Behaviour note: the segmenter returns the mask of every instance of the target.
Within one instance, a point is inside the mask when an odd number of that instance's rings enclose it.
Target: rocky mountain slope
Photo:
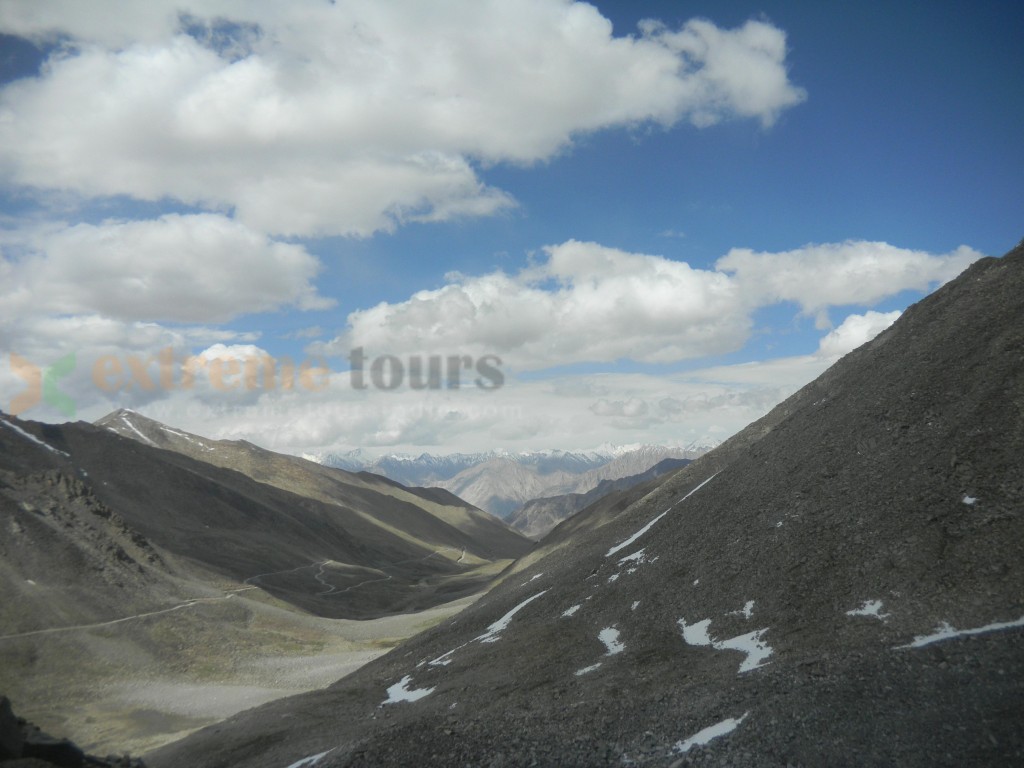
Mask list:
[[[506,520],[509,525],[531,539],[540,540],[553,528],[567,518],[592,505],[605,496],[615,491],[623,491],[681,468],[691,463],[692,459],[678,459],[668,458],[659,462],[645,472],[613,480],[603,480],[595,487],[584,493],[573,493],[531,500],[510,515]]]
[[[273,452],[244,441],[212,440],[167,426],[133,411],[123,409],[107,415],[96,422],[97,426],[152,447],[173,451],[201,462],[244,474],[253,480],[293,494],[344,509],[343,515],[355,514],[364,522],[375,525],[414,544],[425,545],[424,554],[441,550],[438,556],[461,562],[502,559],[522,554],[530,546],[504,523],[442,490],[405,487],[389,479],[366,472],[351,473],[292,456]]]
[[[432,492],[410,490],[378,476],[353,474],[261,449],[245,442],[211,441],[167,427],[133,412],[120,411],[101,420],[79,444],[100,466],[88,465],[90,474],[103,479],[101,495],[116,498],[130,524],[171,551],[189,557],[319,615],[340,618],[363,618],[426,608],[476,591],[495,574],[490,565],[522,555],[532,545],[499,521],[450,496],[439,501]],[[127,442],[111,433],[135,437]],[[124,425],[124,434],[112,425]]]
[[[90,751],[149,748],[244,708],[284,695],[325,685],[431,622],[456,610],[451,601],[476,593],[534,543],[440,489],[409,490],[381,477],[354,475],[245,445],[207,441],[125,412],[114,416],[135,439],[86,423],[47,425],[0,415],[0,694],[9,695],[18,712],[52,732],[66,734]],[[158,444],[159,432],[195,447],[208,462]],[[342,617],[361,621],[333,622],[316,617]]]
[[[898,322],[728,442],[677,473],[621,510],[600,504],[559,526],[502,584],[458,617],[415,638],[331,688],[262,707],[147,756],[150,766],[269,768],[405,765],[871,766],[1020,765],[1024,758],[1024,472],[1024,246],[999,259],[984,259],[905,313]]]

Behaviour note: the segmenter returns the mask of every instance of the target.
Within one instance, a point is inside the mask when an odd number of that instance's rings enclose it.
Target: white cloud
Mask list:
[[[16,82],[0,92],[0,173],[14,184],[98,196],[123,194],[150,201],[170,197],[216,210],[230,209],[248,226],[274,233],[368,235],[410,221],[489,215],[515,204],[511,197],[481,180],[480,167],[495,163],[532,163],[552,158],[582,133],[649,122],[669,127],[683,120],[702,127],[729,118],[754,118],[767,126],[806,94],[788,81],[784,32],[766,22],[752,21],[731,31],[697,19],[675,30],[645,23],[638,35],[619,38],[594,6],[562,0],[479,0],[314,2],[162,1],[126,5],[107,0],[83,4],[70,1],[3,6],[0,30],[43,40],[67,36],[74,42],[49,58],[41,77]]]
[[[767,382],[707,382],[699,375],[610,374],[599,376],[568,376],[542,381],[509,381],[503,389],[486,391],[471,386],[456,390],[355,390],[346,373],[333,373],[328,389],[313,391],[299,387],[286,391],[280,388],[249,393],[169,390],[162,397],[134,404],[143,413],[176,427],[217,438],[244,439],[275,450],[294,453],[361,448],[374,452],[446,453],[451,451],[528,450],[551,447],[586,450],[604,444],[687,444],[724,438],[756,419],[827,365],[818,357],[809,365],[802,359],[791,361],[790,381],[780,385],[771,381],[772,374],[763,374]],[[117,406],[112,402],[94,400],[81,409],[80,418],[95,419]]]
[[[646,415],[648,411],[648,406],[644,400],[631,399],[626,401],[609,401],[602,398],[591,406],[590,410],[598,416],[618,416],[637,417]]]
[[[488,392],[470,384],[477,372],[466,370],[462,389],[417,390],[405,384],[392,391],[353,388],[346,372],[330,374],[330,386],[259,386],[219,386],[209,366],[193,387],[183,388],[179,369],[197,347],[205,360],[249,360],[265,354],[254,337],[201,326],[171,329],[152,323],[87,314],[64,317],[31,314],[0,321],[0,342],[41,367],[64,355],[76,352],[79,366],[59,387],[78,402],[79,417],[95,418],[116,407],[128,404],[168,423],[215,437],[244,438],[275,449],[296,452],[360,446],[382,450],[425,451],[594,447],[603,443],[685,443],[725,437],[749,423],[824,370],[835,356],[875,335],[894,315],[869,311],[853,314],[821,341],[815,354],[675,373],[548,374],[530,382],[515,378],[515,371],[591,361],[614,362],[621,358],[660,363],[715,354],[743,345],[752,330],[752,313],[778,298],[771,292],[746,290],[764,263],[777,265],[779,281],[806,279],[809,268],[824,282],[829,265],[817,256],[763,254],[750,273],[742,263],[733,273],[700,269],[658,256],[628,253],[594,244],[573,241],[546,248],[540,261],[518,274],[451,275],[443,288],[350,314],[348,333],[328,345],[311,345],[311,351],[344,351],[363,344],[367,355],[499,354],[506,385]],[[927,275],[943,280],[952,258],[905,251],[882,244],[874,249],[878,257],[920,263],[918,270],[889,270],[888,292],[896,295]],[[872,244],[807,247],[813,254],[834,253],[837,271],[868,259]],[[120,359],[122,371],[106,389],[96,386],[95,361],[104,356]],[[0,360],[0,409],[26,386]],[[166,350],[175,359],[176,372],[170,388],[156,385],[159,356]],[[827,298],[844,307],[860,297],[855,284],[845,293],[833,288]],[[154,383],[133,374],[130,356],[147,368]],[[20,275],[21,261],[2,267],[8,275]],[[237,383],[242,375],[227,367],[220,373]],[[62,419],[62,414],[33,413],[28,416]]]
[[[206,360],[264,360],[268,354],[249,337],[213,338],[225,333],[202,328],[172,331],[150,323],[127,323],[99,317],[37,318],[17,329],[16,337],[35,339],[36,347],[17,349],[18,353],[45,367],[61,355],[78,352],[78,370],[60,385],[91,419],[122,405],[136,407],[171,424],[216,437],[242,437],[262,445],[292,452],[359,447],[409,451],[486,450],[498,444],[511,450],[543,447],[586,448],[605,443],[685,443],[725,437],[750,422],[823,371],[837,355],[871,338],[899,314],[868,312],[851,316],[821,341],[817,354],[663,374],[611,373],[546,377],[536,381],[518,381],[508,368],[504,387],[486,391],[470,384],[476,372],[465,371],[461,390],[414,390],[406,384],[393,391],[354,388],[347,372],[331,372],[327,389],[297,384],[285,390],[279,364],[273,386],[216,386],[209,368],[196,374],[194,387],[182,388],[182,369],[196,344],[208,342],[197,356]],[[690,272],[673,273],[658,258],[599,249],[586,254],[585,244],[574,243],[563,251],[550,249],[548,262],[534,267],[522,281],[504,276],[504,295],[525,313],[528,300],[535,300],[547,318],[590,307],[595,314],[631,295],[618,283],[629,275],[638,282],[629,289],[643,296],[645,286]],[[432,317],[454,318],[466,308],[462,292],[450,297],[442,293],[417,300],[423,305],[399,308],[415,315],[406,328],[428,328]],[[120,359],[124,371],[114,392],[97,388],[94,362],[104,356]],[[0,360],[0,408],[25,387]],[[171,387],[158,386],[159,354],[172,354],[175,368]],[[661,338],[658,324],[646,340],[637,326],[627,338],[654,351]],[[153,386],[144,389],[131,374],[130,356],[148,369]],[[604,298],[590,302],[572,295],[578,290]],[[474,329],[471,310],[461,330]],[[482,332],[493,337],[501,323]],[[585,327],[584,318],[576,318],[575,329]],[[561,335],[558,327],[547,327],[546,333]],[[412,342],[407,354],[422,354]],[[505,329],[504,340],[520,338]],[[245,377],[235,372],[232,383]],[[388,331],[401,332],[400,323]]]
[[[645,397],[631,396],[624,400],[610,400],[602,398],[590,404],[588,409],[604,429],[619,433],[628,432],[640,433],[643,429],[655,429],[672,421],[674,416],[687,409],[683,407],[676,409],[665,407],[667,401],[673,399],[664,397],[649,399]],[[677,405],[682,402],[677,400]]]
[[[329,344],[312,346],[312,351],[344,353],[355,347],[364,347],[368,354],[420,355],[433,353],[496,354],[517,369],[546,367],[583,361],[613,361],[622,357],[654,363],[678,360],[740,348],[750,330],[750,318],[737,308],[739,301],[728,277],[660,257],[628,253],[594,244],[572,241],[545,249],[546,261],[513,277],[500,272],[478,277],[449,276],[455,280],[439,290],[418,292],[405,302],[380,305],[348,315],[349,333]]]
[[[228,342],[234,345],[246,344],[258,339],[259,333],[232,331],[201,326],[182,326],[170,328],[154,323],[133,321],[127,322],[93,314],[60,316],[50,315],[31,315],[15,318],[5,318],[0,324],[0,348],[32,359],[34,363],[45,366],[54,358],[74,352],[81,355],[98,355],[112,352],[137,353],[154,353],[167,347],[180,352],[196,346],[207,346]]]
[[[794,301],[809,315],[830,307],[855,304],[869,305],[903,290],[926,291],[955,277],[983,254],[965,246],[943,255],[934,255],[927,252],[900,248],[883,242],[847,241],[841,243],[813,244],[789,251],[773,253],[736,248],[717,261],[716,269],[733,274],[748,303],[761,306],[787,301]]]
[[[685,263],[658,256],[629,253],[592,243],[571,241],[544,249],[546,259],[515,276],[497,272],[481,276],[449,275],[449,283],[440,289],[416,293],[405,302],[385,303],[349,314],[347,332],[330,343],[310,345],[311,352],[341,354],[362,346],[368,355],[497,354],[513,370],[533,370],[585,362],[612,362],[623,359],[649,363],[668,363],[740,350],[751,334],[755,310],[785,301],[796,301],[807,311],[823,311],[829,307],[872,303],[905,290],[922,290],[949,279],[982,255],[966,247],[941,256],[898,248],[884,243],[854,242],[809,246],[780,254],[734,250],[717,262],[717,270],[694,269]],[[878,326],[873,314],[863,324],[844,328],[826,347],[833,350]]]
[[[820,341],[818,354],[827,357],[833,358],[842,356],[872,339],[895,322],[903,314],[899,311],[884,313],[870,311],[866,313],[849,315],[842,324],[833,330]]]
[[[15,372],[14,360],[19,360],[43,370],[61,361],[70,361],[70,368],[57,384],[58,390],[72,400],[79,411],[92,411],[98,415],[122,406],[140,407],[166,400],[171,389],[161,375],[161,363],[169,361],[175,383],[181,381],[181,371],[193,348],[203,344],[223,347],[223,341],[232,342],[230,349],[246,348],[256,335],[200,326],[169,328],[153,323],[123,321],[97,315],[50,316],[31,315],[5,318],[0,324],[0,408],[4,411],[27,387],[27,381]],[[26,414],[28,418],[63,421],[77,415],[55,411],[44,402]],[[209,389],[207,379],[202,379],[189,396],[201,396]]]
[[[701,64],[701,76],[688,84],[698,96],[689,118],[697,126],[711,125],[730,115],[759,118],[764,126],[770,126],[784,109],[799,103],[806,98],[806,92],[790,84],[783,64],[786,55],[785,36],[780,30],[764,22],[750,21],[736,30],[722,30],[709,21],[697,19],[689,22],[679,30],[673,32],[657,22],[648,22],[643,26],[650,35],[681,55],[684,61]]]
[[[5,278],[0,286],[0,309],[10,317],[51,312],[65,314],[99,314],[111,319],[173,321],[186,323],[224,321],[240,315],[292,306],[302,309],[322,309],[334,303],[318,295],[311,283],[321,266],[302,246],[275,242],[226,217],[210,214],[185,216],[170,214],[156,220],[74,225],[0,234],[0,248],[17,256],[5,259],[0,250],[0,270]]]
[[[121,4],[113,0],[99,0],[90,8],[75,0],[55,0],[45,3],[4,3],[0,8],[0,27],[9,33],[38,40],[55,41],[65,34],[73,34],[76,38],[91,42],[98,42],[114,47],[125,46],[136,40],[155,42],[173,32],[178,25],[177,8],[182,5],[174,0],[151,0],[146,3]]]
[[[222,343],[216,343],[198,353],[196,357],[206,361],[221,360],[233,360],[243,362],[250,360],[258,360],[270,356],[267,351],[253,344],[236,344],[226,345]]]

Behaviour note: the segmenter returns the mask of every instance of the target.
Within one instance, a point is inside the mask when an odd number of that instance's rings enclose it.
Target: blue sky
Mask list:
[[[241,437],[295,453],[362,447],[378,451],[587,448],[602,444],[713,442],[733,433],[895,319],[902,309],[982,255],[1000,255],[1021,239],[1024,204],[1014,172],[1024,167],[1022,10],[1008,3],[628,2],[364,2],[99,2],[108,9],[54,2],[0,2],[0,407],[6,410],[27,385],[11,354],[43,369],[73,353],[76,370],[61,383],[84,419],[123,405],[204,434]],[[188,357],[246,361],[261,355],[329,364],[329,385],[317,391],[219,386],[202,374],[191,389],[124,377],[120,387],[97,385],[98,360],[141,361],[154,379],[159,352],[170,349],[178,378]],[[415,390],[404,380],[390,390],[353,391],[345,357],[356,346],[403,362],[437,356],[500,357],[503,387]],[[42,401],[22,416],[61,421],[70,414]]]

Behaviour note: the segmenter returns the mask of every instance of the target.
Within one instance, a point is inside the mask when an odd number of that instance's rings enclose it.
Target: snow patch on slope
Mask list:
[[[704,746],[714,739],[733,732],[749,714],[748,712],[738,718],[730,718],[703,729],[685,740],[677,743],[673,749],[676,753],[685,753],[695,746]]]
[[[533,601],[544,595],[549,590],[543,590],[520,603],[503,616],[500,619],[489,626],[487,632],[473,639],[477,641],[489,643],[497,641],[500,637],[500,633],[506,629],[514,615],[523,608]]]
[[[51,452],[70,458],[69,454],[54,447],[36,437],[30,433],[9,421],[4,420],[0,420],[0,423],[2,423],[26,439],[43,447]]]
[[[718,641],[713,640],[708,631],[711,621],[707,619],[690,625],[683,619],[679,619],[678,624],[684,640],[688,645],[695,646],[712,647],[716,650],[735,650],[746,654],[746,659],[741,663],[738,672],[743,673],[763,666],[764,660],[773,653],[773,649],[763,641],[762,634],[768,630],[765,628],[724,640]]]
[[[549,590],[544,590],[521,602],[499,619],[490,625],[485,633],[429,661],[421,662],[416,666],[422,666],[426,663],[430,666],[446,666],[451,663],[451,657],[455,653],[473,642],[492,643],[500,639],[500,633],[506,629],[514,615],[534,600],[544,595]]]
[[[287,768],[311,768],[317,764],[327,755],[335,749],[332,749],[321,753],[307,757],[292,764]]]
[[[881,613],[883,606],[882,600],[865,600],[859,608],[847,611],[845,615],[852,616],[859,616],[872,617],[884,621],[892,614],[888,613]]]
[[[122,422],[136,434],[146,443],[152,446],[156,447],[156,444],[148,437],[144,434],[133,424],[129,420],[126,415],[122,413],[120,417]]]
[[[688,645],[695,646],[712,646],[712,642],[708,630],[711,620],[707,619],[693,624],[687,624],[684,619],[679,619],[678,624],[682,632],[683,638]]]
[[[730,612],[725,615],[742,615],[744,618],[749,620],[752,616],[753,608],[755,604],[754,599],[746,602],[743,608],[735,611]]]
[[[935,643],[955,638],[976,635],[1013,628],[1024,627],[1024,616],[1014,621],[998,622],[975,628],[962,630],[957,630],[948,622],[942,620],[935,632],[929,635],[916,636],[910,644],[896,647],[899,649],[923,647]]]
[[[629,563],[641,564],[645,562],[645,549],[641,549],[630,555],[625,556],[618,561],[619,566]]]
[[[684,497],[663,512],[657,516],[629,538],[608,550],[605,556],[609,557],[629,546],[646,533],[673,508],[684,501],[713,479],[718,474],[715,473],[702,482],[685,495]]]
[[[618,654],[625,650],[624,644],[619,640],[620,634],[618,630],[612,626],[601,630],[598,637],[605,646],[607,650],[606,655],[610,656]]]
[[[196,445],[205,450],[210,451],[216,450],[214,448],[206,445],[201,441],[184,432],[162,425],[159,427],[163,431],[183,438],[187,441]]]
[[[621,543],[613,547],[606,553],[606,558],[629,546],[646,533],[672,509],[670,508],[657,516],[629,538]]]
[[[387,689],[388,697],[380,706],[402,702],[414,702],[428,695],[433,692],[434,688],[412,689],[408,687],[412,680],[411,676],[407,675],[401,680]]]

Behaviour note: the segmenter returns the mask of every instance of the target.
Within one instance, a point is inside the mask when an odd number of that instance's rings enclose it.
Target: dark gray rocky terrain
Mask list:
[[[146,756],[148,765],[249,768],[368,766],[687,766],[1018,766],[1024,760],[1024,252],[1020,246],[1002,259],[984,259],[905,313],[897,323],[729,441],[660,484],[642,486],[603,501],[562,524],[497,587],[465,612],[415,638],[330,688],[265,705]]]

